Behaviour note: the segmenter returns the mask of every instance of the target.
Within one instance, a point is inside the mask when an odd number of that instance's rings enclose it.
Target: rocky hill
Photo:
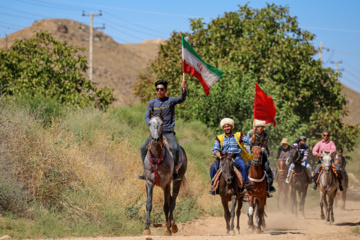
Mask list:
[[[114,106],[121,106],[139,102],[139,100],[133,93],[133,84],[137,81],[137,77],[140,72],[145,69],[149,61],[156,56],[159,44],[165,41],[164,39],[147,40],[142,43],[136,44],[119,44],[110,37],[102,32],[94,30],[94,40],[96,37],[100,41],[94,41],[93,46],[93,81],[97,84],[102,87],[106,86],[114,89],[114,95],[116,99]],[[15,39],[28,39],[40,31],[46,31],[59,40],[64,40],[70,45],[85,47],[84,56],[88,57],[88,50],[89,42],[85,40],[89,39],[89,33],[88,26],[82,23],[66,19],[45,19],[40,21],[35,22],[30,26],[7,36],[7,39],[3,38],[0,39],[0,48],[10,47]]]
[[[159,44],[164,43],[164,39],[147,40],[138,44],[118,44],[109,36],[100,31],[94,30],[94,38],[97,38],[101,41],[95,41],[93,45],[93,72],[93,79],[95,83],[102,87],[106,86],[114,89],[114,95],[117,99],[113,105],[117,106],[127,105],[141,101],[133,93],[133,86],[137,81],[137,77],[140,72],[145,69],[150,60],[155,58],[157,53]],[[0,39],[0,48],[10,47],[15,39],[28,39],[41,30],[49,32],[56,38],[60,40],[65,40],[69,45],[80,46],[86,48],[84,55],[88,58],[88,42],[83,39],[88,39],[89,35],[88,26],[82,23],[66,19],[46,19],[35,22],[30,26],[7,36],[7,39],[3,38]],[[344,86],[343,92],[346,96],[349,115],[344,118],[345,122],[351,124],[360,123],[360,93]]]

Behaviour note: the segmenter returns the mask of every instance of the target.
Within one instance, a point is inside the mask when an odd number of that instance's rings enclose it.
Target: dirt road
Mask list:
[[[345,210],[338,208],[334,209],[335,222],[329,226],[324,220],[320,220],[320,208],[313,193],[312,206],[305,209],[305,217],[299,216],[297,218],[292,214],[280,211],[269,205],[266,210],[267,214],[266,222],[267,226],[266,230],[261,234],[257,234],[250,231],[247,225],[247,217],[242,210],[240,225],[240,236],[237,232],[234,236],[228,236],[226,233],[225,221],[223,217],[211,217],[186,223],[178,223],[179,232],[170,237],[163,236],[163,228],[151,228],[152,233],[151,236],[146,236],[107,238],[103,239],[110,240],[121,240],[125,239],[130,240],[162,240],[166,239],[179,240],[188,240],[237,239],[240,237],[247,240],[270,239],[326,239],[343,239],[345,240],[360,239],[360,235],[352,232],[351,230],[360,225],[360,188],[350,188],[348,191],[348,199]],[[76,238],[76,240],[89,240],[89,238],[84,239]],[[276,197],[270,200],[276,202]],[[214,200],[221,200],[215,197]],[[98,240],[103,238],[95,238]]]

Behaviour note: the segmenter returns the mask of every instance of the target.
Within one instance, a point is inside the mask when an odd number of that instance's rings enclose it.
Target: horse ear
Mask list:
[[[149,117],[151,117],[154,109],[152,107],[149,111]]]

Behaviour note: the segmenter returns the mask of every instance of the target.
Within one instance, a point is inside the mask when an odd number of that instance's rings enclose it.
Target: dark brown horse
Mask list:
[[[300,154],[298,148],[292,148],[290,151],[290,162],[293,162],[295,165],[290,182],[291,188],[291,212],[295,214],[297,217],[298,211],[298,207],[297,194],[298,192],[299,202],[299,210],[302,214],[304,217],[305,213],[304,211],[305,199],[307,194],[307,190],[309,182],[308,174],[306,173],[306,169],[301,164],[302,154]]]
[[[223,156],[222,154],[220,159],[221,165],[221,173],[218,191],[221,198],[222,203],[224,211],[224,216],[226,223],[227,233],[231,235],[235,235],[234,226],[235,209],[237,204],[236,216],[237,218],[237,223],[236,228],[240,235],[240,219],[241,209],[243,204],[243,200],[245,193],[241,191],[243,182],[240,174],[235,168],[233,161],[233,155],[228,155],[226,152]],[[231,202],[231,213],[229,210],[228,202],[232,201]]]
[[[281,154],[279,158],[278,157],[277,172],[276,178],[278,185],[278,187],[277,192],[278,190],[277,199],[277,206],[279,210],[280,208],[280,200],[282,194],[284,197],[282,207],[281,209],[285,210],[287,208],[288,200],[289,185],[285,181],[288,172],[289,166],[288,162],[286,160],[289,154],[287,153],[281,152]]]
[[[264,211],[266,203],[267,197],[267,182],[265,172],[261,168],[262,153],[261,148],[257,146],[253,146],[251,151],[254,155],[251,163],[248,176],[254,187],[254,191],[248,192],[248,199],[249,207],[248,211],[249,221],[249,227],[254,230],[255,226],[253,221],[254,211],[258,223],[257,228],[258,232],[261,232],[265,227],[265,211]]]

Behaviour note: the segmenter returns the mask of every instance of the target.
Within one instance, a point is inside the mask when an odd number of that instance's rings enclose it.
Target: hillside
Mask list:
[[[137,77],[140,72],[145,69],[149,61],[155,58],[158,50],[158,46],[166,40],[160,39],[146,40],[139,44],[119,44],[110,37],[102,32],[94,30],[94,38],[99,38],[101,41],[95,41],[93,47],[94,71],[93,75],[94,81],[102,87],[109,87],[114,89],[114,95],[117,100],[113,104],[113,106],[122,106],[137,103],[140,101],[133,93],[133,84],[137,81]],[[40,21],[35,22],[30,26],[14,33],[5,38],[0,38],[0,48],[10,47],[15,39],[27,39],[41,30],[49,32],[57,39],[67,41],[69,45],[81,46],[85,48],[84,55],[88,58],[88,42],[82,39],[88,39],[88,29],[80,29],[87,26],[82,23],[66,19],[45,19]],[[343,119],[347,124],[355,124],[360,123],[360,93],[359,93],[345,86],[342,93],[346,95],[347,105],[350,114]]]
[[[138,73],[146,68],[148,61],[152,59],[156,56],[159,44],[165,41],[161,39],[145,41],[139,44],[119,44],[110,37],[102,32],[94,30],[94,38],[100,39],[100,41],[94,41],[93,48],[93,72],[93,81],[103,87],[107,86],[114,89],[114,95],[117,100],[113,105],[118,106],[127,105],[139,102],[139,99],[133,93],[133,85],[136,81]],[[85,47],[84,56],[88,57],[88,41],[83,41],[83,39],[88,39],[89,37],[87,26],[82,23],[66,19],[45,19],[33,23],[32,25],[12,34],[8,35],[7,39],[3,38],[0,39],[0,48],[10,47],[15,39],[29,39],[37,32],[41,31],[46,31],[53,35],[56,39],[65,41],[70,45]]]

